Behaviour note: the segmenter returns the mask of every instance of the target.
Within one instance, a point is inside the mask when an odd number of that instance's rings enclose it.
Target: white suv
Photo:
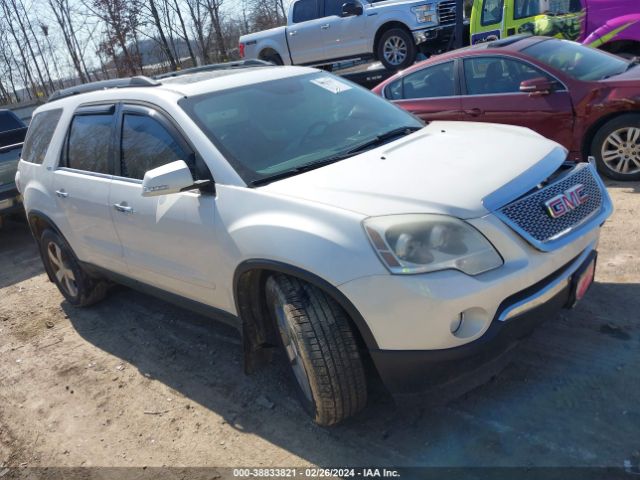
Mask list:
[[[239,64],[179,73],[156,80],[140,77],[84,86],[60,92],[34,113],[16,179],[47,272],[70,304],[83,307],[102,299],[111,280],[161,295],[238,327],[243,337],[247,371],[251,371],[279,345],[283,347],[296,380],[302,403],[319,425],[333,425],[361,409],[366,404],[368,379],[377,374],[396,398],[408,398],[459,377],[477,380],[538,322],[580,299],[593,279],[599,228],[613,210],[606,190],[591,164],[565,165],[566,150],[525,128],[476,123],[434,122],[425,127],[411,115],[363,89],[324,72],[308,68]]]

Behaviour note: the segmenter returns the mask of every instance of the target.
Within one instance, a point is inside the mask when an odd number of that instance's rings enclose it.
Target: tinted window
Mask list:
[[[300,0],[294,5],[293,16],[293,22],[296,23],[312,20],[318,17],[318,7],[317,0]]]
[[[28,162],[39,164],[43,162],[50,142],[59,120],[62,113],[62,109],[56,109],[38,113],[32,118],[24,143],[22,154],[22,159]]]
[[[341,78],[325,73],[315,73],[288,77],[204,94],[183,99],[179,103],[218,148],[247,183],[279,173],[292,171],[303,165],[340,155],[387,132],[403,127],[419,127],[423,125],[411,115],[378,96]]]
[[[125,114],[122,129],[121,175],[129,178],[142,179],[147,171],[178,160],[190,161],[190,155],[186,153],[175,139],[160,122],[148,116]]]
[[[0,132],[21,128],[25,126],[12,112],[8,111],[0,111]]]
[[[580,0],[514,0],[514,19],[519,19],[543,14],[558,15],[579,12],[582,8]]]
[[[349,0],[325,0],[325,16],[341,16],[342,12],[342,5]]]
[[[482,26],[496,24],[502,21],[503,10],[503,6],[504,0],[485,0],[482,7],[481,22]]]
[[[482,58],[464,59],[464,72],[468,95],[476,95],[510,93],[516,93],[520,91],[520,83],[525,80],[543,77],[555,81],[550,76],[543,72],[526,63],[514,60],[492,57],[480,57]]]
[[[78,115],[72,120],[68,140],[66,165],[70,168],[99,173],[110,173],[109,161],[112,138],[112,130],[114,123],[114,114],[92,114],[90,115]]]
[[[402,99],[402,85],[404,79],[400,78],[387,86],[385,92],[385,97],[389,99],[394,100]]]
[[[525,48],[523,52],[545,64],[561,71],[577,79],[587,81],[604,79],[624,72],[633,65],[628,61],[621,58],[594,48],[585,47],[577,43],[564,40],[546,40]]]
[[[455,94],[454,71],[453,62],[449,62],[439,65],[423,69],[406,76],[404,81],[402,98],[407,99],[451,96]]]

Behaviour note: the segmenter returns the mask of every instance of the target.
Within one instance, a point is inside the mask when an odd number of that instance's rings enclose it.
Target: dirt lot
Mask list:
[[[35,246],[24,224],[12,223],[0,232],[0,471],[3,466],[246,466],[344,465],[529,466],[622,466],[625,460],[637,464],[640,444],[640,184],[609,184],[617,213],[603,228],[597,281],[586,300],[575,309],[549,321],[519,348],[514,361],[498,378],[444,407],[410,410],[397,409],[384,395],[376,395],[365,412],[339,427],[327,430],[313,426],[298,406],[285,371],[278,365],[250,377],[243,376],[241,350],[236,332],[154,299],[123,288],[92,309],[81,310],[70,307],[44,275]]]

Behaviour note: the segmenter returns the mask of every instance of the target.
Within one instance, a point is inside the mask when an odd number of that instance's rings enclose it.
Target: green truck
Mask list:
[[[10,110],[0,110],[0,227],[7,216],[21,211],[22,207],[21,199],[15,183],[15,175],[17,170],[17,166],[21,155],[23,144],[27,129],[26,125]]]

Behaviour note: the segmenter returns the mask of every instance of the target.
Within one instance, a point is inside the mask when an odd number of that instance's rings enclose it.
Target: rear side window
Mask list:
[[[38,164],[42,164],[46,155],[49,145],[62,113],[62,109],[55,109],[42,112],[37,114],[32,118],[24,143],[22,154],[22,159],[28,162]]]
[[[402,98],[407,99],[442,97],[446,97],[455,95],[455,80],[453,62],[447,62],[442,64],[420,70],[406,76],[403,80],[403,89]]]
[[[300,0],[294,5],[293,14],[293,22],[296,23],[303,22],[311,20],[318,18],[318,5],[317,0]]]
[[[186,152],[167,129],[158,121],[148,116],[143,115],[125,114],[123,122],[122,133],[121,175],[128,178],[142,179],[147,171],[178,160],[182,160],[189,163],[192,156]]]
[[[17,129],[18,128],[23,128],[25,125],[10,111],[0,111],[0,132]]]
[[[109,162],[114,120],[114,114],[110,113],[103,114],[90,114],[76,115],[72,121],[67,142],[67,151],[66,166],[70,168],[92,172],[108,174],[110,170]]]

